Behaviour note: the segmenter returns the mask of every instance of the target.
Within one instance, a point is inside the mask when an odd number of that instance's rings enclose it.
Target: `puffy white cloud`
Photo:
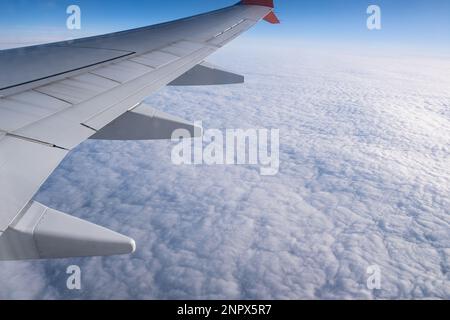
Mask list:
[[[450,81],[448,74],[450,63],[446,59],[391,56],[367,56],[323,52],[279,46],[272,50],[239,42],[212,57],[211,61],[246,75],[246,84],[242,86],[187,88],[168,88],[146,100],[154,107],[193,120],[203,120],[205,128],[279,128],[281,132],[281,172],[275,177],[260,177],[258,168],[250,166],[173,166],[170,161],[172,142],[86,142],[74,151],[55,172],[39,193],[36,199],[50,206],[136,238],[138,249],[133,256],[22,263],[2,263],[0,297],[51,298],[210,298],[231,299],[288,298],[450,298],[449,230],[450,150]],[[81,292],[69,292],[65,286],[65,267],[77,263],[83,271]],[[366,288],[367,266],[378,264],[382,272],[382,290],[372,292]]]

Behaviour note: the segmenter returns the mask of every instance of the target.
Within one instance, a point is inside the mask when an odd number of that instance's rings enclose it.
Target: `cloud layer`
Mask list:
[[[0,298],[66,298],[223,299],[450,298],[450,198],[450,96],[449,61],[444,59],[389,56],[363,56],[298,49],[290,47],[269,50],[238,44],[212,57],[211,61],[246,75],[245,86],[189,88],[168,88],[146,100],[153,107],[193,120],[203,120],[205,128],[279,128],[281,136],[281,172],[275,177],[261,177],[257,166],[175,166],[170,163],[171,142],[86,142],[74,151],[55,172],[37,196],[37,201],[133,237],[137,242],[139,250],[132,256],[54,261],[1,263],[0,282]],[[67,291],[65,268],[73,263],[82,268],[82,291],[74,292]],[[367,266],[380,265],[382,273],[382,290],[371,291],[366,288]]]

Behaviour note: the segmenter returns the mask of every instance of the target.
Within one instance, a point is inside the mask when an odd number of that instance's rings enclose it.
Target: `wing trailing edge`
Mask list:
[[[216,85],[239,84],[244,83],[245,79],[244,76],[233,73],[222,69],[218,67],[205,62],[196,66],[169,84],[169,86],[201,86]]]
[[[184,129],[190,132],[192,137],[201,137],[203,133],[201,128],[181,118],[162,112],[151,107],[144,103],[142,103],[135,108],[127,112],[103,128],[90,138],[94,140],[158,140],[171,139],[173,132],[179,129]]]

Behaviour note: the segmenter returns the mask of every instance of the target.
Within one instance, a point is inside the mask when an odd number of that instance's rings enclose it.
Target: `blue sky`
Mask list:
[[[283,23],[277,27],[263,24],[251,31],[250,36],[260,38],[279,38],[313,42],[361,45],[367,43],[374,45],[390,45],[410,47],[436,49],[440,51],[450,51],[450,1],[446,0],[277,0],[276,5],[278,14]],[[73,38],[136,27],[179,18],[230,5],[236,2],[232,0],[168,0],[164,1],[142,0],[127,1],[123,0],[108,1],[98,0],[1,0],[0,5],[1,18],[0,22],[1,34],[16,34],[20,38],[22,33],[30,35],[36,32],[65,31],[66,9],[69,4],[78,4],[82,10],[82,30],[72,34]],[[371,4],[378,4],[382,10],[382,30],[369,32],[366,27],[366,8]]]

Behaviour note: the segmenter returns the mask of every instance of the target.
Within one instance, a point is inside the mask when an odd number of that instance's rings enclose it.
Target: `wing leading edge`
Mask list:
[[[142,103],[145,98],[166,85],[198,85],[242,83],[242,77],[204,63],[206,57],[244,32],[262,19],[274,22],[273,0],[245,0],[236,5],[204,14],[158,25],[101,36],[31,47],[0,51],[0,163],[0,260],[21,260],[126,254],[135,251],[135,242],[129,238],[88,222],[77,219],[33,201],[35,193],[69,152],[86,139],[135,140],[170,139],[170,132],[179,129],[186,129],[198,137],[202,130],[183,120],[160,112]]]

